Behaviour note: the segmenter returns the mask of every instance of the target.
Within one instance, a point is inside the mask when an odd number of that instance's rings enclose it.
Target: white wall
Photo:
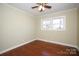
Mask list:
[[[6,50],[7,49],[20,44],[26,42],[35,38],[35,33],[36,35],[35,30],[35,20],[34,16],[33,16],[28,13],[18,9],[9,5],[5,4],[0,4],[0,51]]]
[[[39,17],[38,21],[37,19],[38,24],[37,28],[38,26],[37,34],[37,38],[44,39],[49,41],[53,41],[57,42],[64,43],[71,45],[77,46],[77,10],[75,7],[74,9],[66,10],[58,12],[45,15],[42,16],[42,18],[46,17],[44,18],[51,17],[55,17],[62,16],[66,16],[66,29],[67,30],[58,32],[56,31],[44,31],[40,29],[40,25],[41,23],[40,24],[41,20],[40,21],[41,17]]]

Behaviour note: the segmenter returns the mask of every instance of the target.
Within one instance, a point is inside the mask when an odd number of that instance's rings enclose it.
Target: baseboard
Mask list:
[[[22,46],[35,40],[37,39],[34,39],[27,42],[23,43],[22,43],[18,45],[12,47],[0,52],[0,54],[2,54],[6,52],[16,48]]]
[[[67,46],[73,47],[79,50],[79,48],[77,46],[69,44],[59,42],[47,40],[38,38],[38,40],[44,41],[52,43],[59,44]]]

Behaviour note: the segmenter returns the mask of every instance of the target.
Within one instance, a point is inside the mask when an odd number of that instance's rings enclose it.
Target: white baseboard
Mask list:
[[[0,54],[2,54],[6,52],[16,48],[26,44],[31,42],[37,39],[34,39],[27,42],[23,43],[22,43],[18,45],[12,47],[0,52]]]
[[[52,43],[59,44],[72,47],[77,48],[79,50],[78,46],[69,44],[59,42],[47,40],[38,38],[38,40],[44,41]]]
[[[0,52],[0,54],[2,54],[6,52],[16,48],[26,44],[31,42],[35,40],[39,40],[48,42],[53,43],[59,44],[67,46],[74,47],[78,49],[79,51],[79,48],[77,46],[64,43],[52,41],[43,39],[37,38],[38,39],[34,39],[24,43],[14,46],[5,50]]]

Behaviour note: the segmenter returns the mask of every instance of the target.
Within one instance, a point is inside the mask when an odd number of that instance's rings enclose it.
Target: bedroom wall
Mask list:
[[[64,43],[75,46],[77,46],[77,9],[75,8],[71,9],[58,12],[45,15],[45,13],[42,17],[42,18],[46,17],[44,18],[49,17],[53,17],[62,16],[66,16],[66,30],[64,31],[58,31],[60,32],[54,31],[45,31],[40,29],[41,19],[41,17],[38,17],[40,18],[36,21],[39,22],[36,24],[38,24],[37,28],[38,26],[37,34],[37,38],[43,39],[49,41],[53,41],[57,42]]]
[[[1,15],[2,17],[1,11],[2,13],[2,9],[0,8],[0,48],[2,44],[1,40],[1,36],[2,28],[1,29],[2,25],[1,27],[2,23],[2,20],[1,19],[2,19]],[[1,47],[0,49],[1,51]],[[1,4],[0,6],[1,7]]]
[[[77,44],[79,49],[79,7],[77,10],[77,19],[78,17],[77,21],[78,19],[77,24],[78,28],[77,33]]]
[[[0,4],[0,51],[3,51],[14,46],[18,45],[22,43],[27,42],[35,38],[35,33],[36,35],[35,30],[35,24],[36,26],[35,21],[35,17],[31,15],[28,13],[16,8],[6,4]]]

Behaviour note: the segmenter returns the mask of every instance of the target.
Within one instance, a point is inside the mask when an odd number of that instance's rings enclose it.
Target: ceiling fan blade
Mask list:
[[[47,5],[49,3],[35,3],[38,5]]]
[[[49,9],[53,7],[45,5],[44,7],[46,8],[50,8]]]
[[[39,6],[35,6],[33,7],[31,8],[33,9],[38,7]]]

